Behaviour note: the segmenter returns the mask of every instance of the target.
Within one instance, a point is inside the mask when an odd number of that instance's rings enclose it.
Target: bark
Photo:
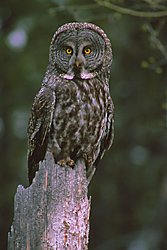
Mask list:
[[[21,250],[27,249],[28,250],[55,249],[62,250],[66,249],[71,250],[83,250],[88,249],[89,220],[90,208],[90,200],[87,196],[88,188],[88,184],[86,176],[86,172],[84,162],[78,161],[74,169],[67,167],[62,167],[54,163],[54,160],[52,154],[48,153],[45,160],[40,164],[40,168],[31,186],[25,189],[23,186],[18,186],[17,192],[15,196],[14,207],[14,219],[8,237],[8,250],[12,250],[16,249]]]

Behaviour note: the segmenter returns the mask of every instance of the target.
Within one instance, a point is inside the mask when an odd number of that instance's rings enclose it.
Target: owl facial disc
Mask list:
[[[56,32],[53,38],[50,49],[50,56],[49,60],[53,67],[57,68],[63,77],[70,80],[75,78],[76,79],[91,79],[107,68],[110,69],[111,63],[111,55],[108,59],[108,57],[111,53],[111,47],[109,41],[106,36],[103,32],[94,26],[87,24],[74,24],[69,25],[69,28],[66,27],[63,31],[60,29]]]

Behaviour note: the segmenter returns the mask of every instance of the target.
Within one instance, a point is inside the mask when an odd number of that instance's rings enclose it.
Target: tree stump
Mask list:
[[[66,249],[71,250],[83,250],[88,249],[89,220],[90,208],[90,199],[88,199],[88,182],[86,176],[86,170],[84,161],[78,161],[73,169],[67,166],[66,167],[62,167],[54,163],[53,157],[51,153],[47,153],[45,160],[40,165],[39,171],[37,172],[35,177],[31,186],[25,189],[23,186],[18,186],[17,192],[15,196],[14,207],[14,219],[8,237],[8,250],[46,250],[44,249],[53,250],[62,250]]]

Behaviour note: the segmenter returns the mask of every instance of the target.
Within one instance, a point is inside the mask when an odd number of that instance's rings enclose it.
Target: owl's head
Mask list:
[[[96,76],[100,72],[105,72],[109,73],[112,61],[112,54],[111,45],[109,40],[103,30],[97,26],[93,24],[89,23],[69,23],[60,27],[54,35],[51,43],[50,50],[49,63],[53,66],[67,79],[79,78],[84,79],[90,79]]]

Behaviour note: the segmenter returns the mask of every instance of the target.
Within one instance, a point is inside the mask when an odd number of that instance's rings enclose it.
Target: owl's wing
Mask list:
[[[104,154],[105,151],[109,149],[112,144],[114,135],[114,117],[113,119],[114,111],[114,106],[111,99],[110,98],[107,110],[107,114],[106,129],[102,138],[101,144],[100,146],[100,150],[98,155],[94,163],[87,171],[87,175],[88,183],[90,182],[93,176],[97,166],[99,162],[102,158]]]
[[[98,162],[100,161],[104,154],[104,152],[110,148],[112,144],[114,135],[114,117],[113,119],[114,111],[114,106],[111,99],[110,100],[110,101],[108,105],[107,111],[107,115],[106,128],[104,135],[101,142],[100,151],[98,156],[95,162],[95,166],[97,166]]]
[[[39,162],[43,160],[44,159],[47,148],[49,135],[51,127],[52,120],[55,104],[55,90],[54,92],[51,88],[44,86],[43,86],[35,98],[32,107],[31,115],[29,120],[28,131],[28,175],[30,184],[31,184],[37,170],[38,170],[39,166]]]

